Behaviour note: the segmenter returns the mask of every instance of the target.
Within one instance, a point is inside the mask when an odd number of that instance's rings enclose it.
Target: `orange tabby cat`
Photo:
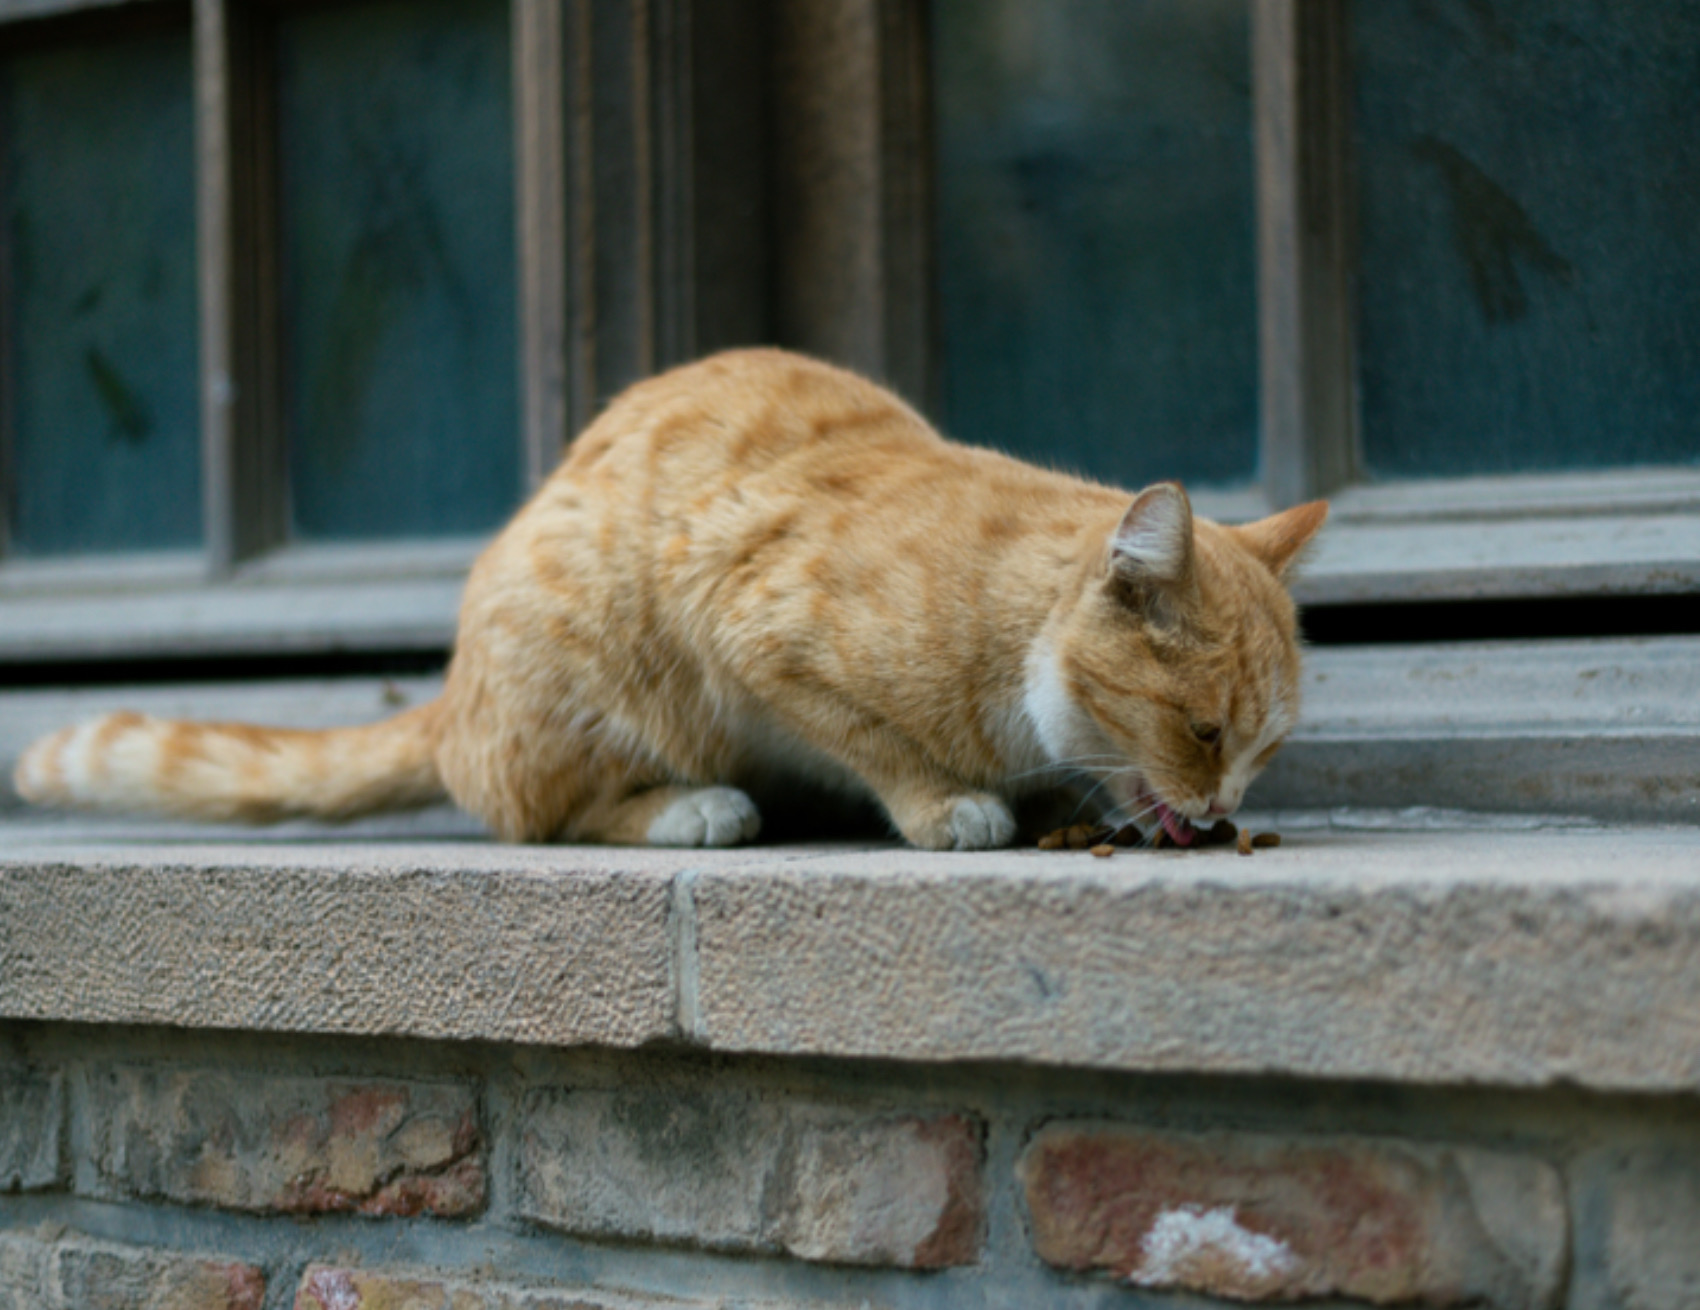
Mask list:
[[[1230,812],[1297,719],[1299,667],[1293,606],[1279,579],[1327,516],[1320,501],[1238,528],[1195,519],[1178,484],[1129,494],[946,441],[891,393],[840,369],[772,349],[723,353],[631,387],[579,437],[559,470],[477,561],[467,584],[455,652],[440,699],[377,725],[313,732],[111,715],[36,742],[16,769],[18,792],[39,802],[263,822],[299,814],[335,819],[451,798],[505,839],[723,846],[753,839],[761,821],[746,788],[785,775],[875,796],[906,840],[925,849],[995,848],[1013,839],[1012,799],[1077,771],[1098,782],[1122,814],[1160,825],[1184,845],[1195,821]]]

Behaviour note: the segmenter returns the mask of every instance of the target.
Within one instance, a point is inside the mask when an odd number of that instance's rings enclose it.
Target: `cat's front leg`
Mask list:
[[[723,786],[700,787],[660,786],[637,791],[609,805],[594,807],[578,818],[567,830],[571,838],[613,844],[686,848],[735,846],[751,841],[760,833],[760,813],[751,798],[739,789]]]
[[[942,791],[935,786],[911,784],[880,790],[881,799],[906,841],[919,848],[933,850],[982,850],[1009,846],[1016,835],[1017,824],[1005,801],[990,793]]]

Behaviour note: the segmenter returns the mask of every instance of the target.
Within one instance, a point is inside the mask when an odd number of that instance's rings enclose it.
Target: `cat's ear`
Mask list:
[[[1180,484],[1166,481],[1143,490],[1124,514],[1111,542],[1111,567],[1119,581],[1140,592],[1180,584],[1190,577],[1193,564],[1193,522],[1190,503]]]
[[[1328,502],[1318,500],[1299,505],[1260,520],[1232,529],[1245,547],[1260,560],[1278,577],[1283,577],[1324,524],[1329,512]]]

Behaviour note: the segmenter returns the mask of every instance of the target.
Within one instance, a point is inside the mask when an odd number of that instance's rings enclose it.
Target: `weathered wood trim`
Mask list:
[[[912,399],[925,404],[933,384],[935,351],[931,264],[930,161],[924,7],[918,0],[794,0],[778,8],[775,35],[776,244],[778,253],[776,325],[782,342],[881,378]]]
[[[202,438],[205,529],[209,564],[217,574],[284,541],[287,475],[278,373],[277,223],[274,113],[269,45],[248,0],[194,0],[194,56],[198,213]]]
[[[1510,516],[1472,522],[1419,520],[1331,524],[1326,528],[1292,588],[1301,604],[1317,604],[1621,595],[1675,595],[1700,592],[1700,513]]]
[[[1347,0],[1260,0],[1252,5],[1254,106],[1257,173],[1262,470],[1271,499],[1283,506],[1329,494],[1355,480],[1357,456],[1351,233]]]
[[[256,584],[237,579],[150,590],[139,589],[92,595],[13,595],[0,600],[0,664],[146,659],[233,655],[301,655],[367,651],[444,651],[452,644],[462,585],[460,577],[404,578],[344,582]]]
[[[927,408],[937,397],[939,348],[933,261],[934,240],[932,196],[934,169],[926,6],[921,0],[881,0],[881,84],[882,233],[885,354],[884,376],[898,391]]]
[[[555,464],[561,448],[615,393],[659,369],[719,347],[768,339],[767,0],[519,0],[515,56],[520,150],[520,251],[527,462],[534,484]]]
[[[569,384],[569,256],[567,202],[567,22],[579,7],[573,0],[515,0],[512,26],[515,108],[519,327],[524,474],[527,488],[539,486],[557,461],[568,432],[569,401],[574,388]]]
[[[672,43],[657,40],[656,26],[665,33],[671,5],[644,0],[591,0],[583,35],[588,45],[580,65],[589,89],[583,128],[590,202],[583,211],[591,253],[587,288],[594,331],[591,405],[596,408],[632,382],[653,373],[664,353],[658,340],[657,263],[663,256],[655,198],[668,187],[656,174],[664,152],[657,136],[656,98],[675,94],[675,71],[662,64]]]
[[[1688,511],[1700,514],[1700,469],[1685,467],[1648,467],[1552,473],[1405,480],[1352,486],[1334,495],[1332,522],[1393,523],[1407,521],[1495,522],[1523,518],[1587,515],[1616,517]]]
[[[772,197],[773,160],[772,33],[774,18],[791,0],[673,0],[660,8],[676,14],[672,37],[676,75],[671,124],[663,126],[657,176],[681,189],[675,194],[657,193],[672,217],[661,229],[675,251],[661,262],[663,300],[677,328],[662,327],[660,363],[670,363],[731,346],[773,341],[772,290],[774,233]]]

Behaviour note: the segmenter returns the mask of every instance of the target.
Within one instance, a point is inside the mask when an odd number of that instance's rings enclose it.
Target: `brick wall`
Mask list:
[[[1700,1305],[1700,1118],[1692,1100],[1118,1076],[1020,1067],[934,1068],[712,1059],[681,1050],[637,1055],[33,1025],[0,1026],[0,1306],[182,1310],[614,1309],[669,1306],[1159,1306],[1309,1301],[1544,1310],[1679,1310]]]

